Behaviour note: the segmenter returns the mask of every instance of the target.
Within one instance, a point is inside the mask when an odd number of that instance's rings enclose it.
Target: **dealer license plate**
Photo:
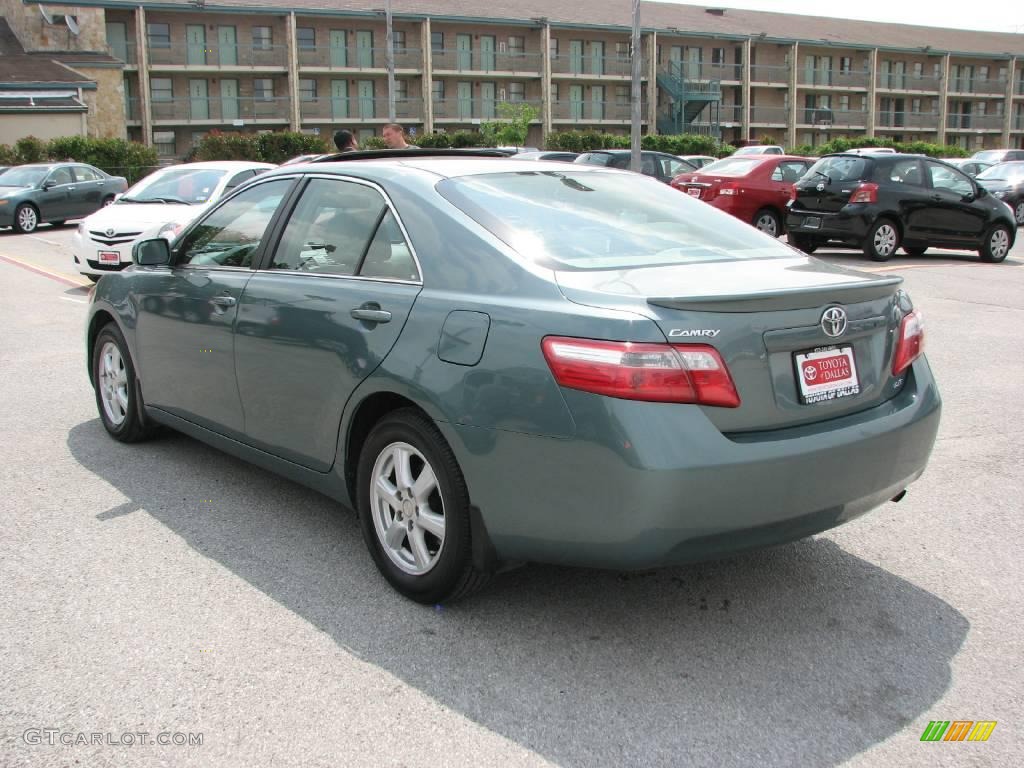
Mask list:
[[[101,251],[98,252],[98,259],[100,264],[116,265],[120,263],[120,256],[119,252],[113,251]]]
[[[820,229],[821,225],[821,217],[806,217],[803,222],[803,228],[810,229]]]
[[[819,348],[808,352],[794,354],[794,360],[801,402],[805,404],[812,404],[860,394],[860,389],[853,348],[852,346],[835,347]]]

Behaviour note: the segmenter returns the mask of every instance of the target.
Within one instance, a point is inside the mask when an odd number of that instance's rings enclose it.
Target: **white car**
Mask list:
[[[112,204],[85,218],[71,238],[75,265],[79,272],[95,282],[104,274],[121,270],[132,263],[132,248],[137,241],[153,237],[164,237],[171,240],[188,224],[224,195],[251,178],[276,166],[266,163],[239,161],[223,161],[180,164],[163,168],[149,175],[130,188]]]
[[[750,145],[737,149],[732,156],[755,155],[781,155],[785,154],[783,147],[776,145]]]

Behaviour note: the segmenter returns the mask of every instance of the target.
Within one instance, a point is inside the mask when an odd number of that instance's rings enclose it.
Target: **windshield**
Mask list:
[[[821,159],[811,166],[800,180],[822,179],[826,176],[832,182],[838,182],[855,181],[867,178],[869,160],[858,156],[834,156]]]
[[[762,159],[758,157],[756,158],[728,158],[711,163],[705,166],[701,170],[701,174],[709,174],[729,176],[743,176],[748,174],[752,170],[762,163]]]
[[[47,175],[50,169],[44,166],[25,166],[12,168],[4,173],[0,181],[0,185],[4,186],[25,187],[34,187],[41,183]]]
[[[444,197],[524,257],[553,270],[601,270],[760,258],[792,258],[793,252],[742,221],[640,175],[624,175],[605,171],[575,172],[570,170],[487,174],[446,179],[435,187]]]
[[[994,163],[998,163],[1006,153],[1004,150],[992,150],[988,151],[982,151],[974,154],[971,159]]]
[[[1008,180],[1016,183],[1024,178],[1024,161],[1015,162],[1003,163],[991,166],[980,173],[977,177],[980,180]]]
[[[585,153],[576,158],[574,162],[591,165],[608,166],[614,158],[613,155],[605,153]]]
[[[174,168],[148,176],[133,187],[118,202],[136,203],[154,202],[196,204],[206,203],[210,200],[218,184],[227,172],[223,170],[187,168]]]

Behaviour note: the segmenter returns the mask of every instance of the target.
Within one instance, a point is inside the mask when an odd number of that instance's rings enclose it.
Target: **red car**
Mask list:
[[[782,234],[787,204],[793,184],[803,176],[813,161],[803,157],[780,155],[749,155],[729,157],[704,167],[698,172],[678,174],[671,182],[671,186],[748,222],[774,237]]]

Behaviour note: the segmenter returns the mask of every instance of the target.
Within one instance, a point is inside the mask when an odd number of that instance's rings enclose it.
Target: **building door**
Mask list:
[[[688,47],[686,50],[686,71],[685,76],[689,79],[699,79],[703,77],[702,68],[702,63],[703,49],[700,47]]]
[[[220,83],[221,107],[221,119],[225,122],[231,122],[239,119],[238,86],[238,81],[235,79],[227,79],[221,78]]]
[[[596,120],[604,120],[604,86],[591,86],[591,119]]]
[[[457,63],[457,71],[467,71],[472,69],[472,36],[467,34],[458,34],[456,37]]]
[[[339,68],[348,66],[347,48],[347,30],[331,30],[330,35],[330,66]]]
[[[186,25],[187,64],[192,65],[206,65],[206,31],[204,25]]]
[[[591,74],[598,75],[604,74],[604,43],[599,41],[591,41],[590,48]]]
[[[883,60],[880,65],[880,79],[879,86],[883,88],[890,88],[891,74],[891,66],[892,62],[888,60]]]
[[[367,69],[374,67],[373,56],[373,31],[361,30],[356,32],[357,62],[357,66],[361,69]]]
[[[570,113],[570,118],[577,121],[583,119],[583,90],[582,86],[576,85],[571,85],[569,89]]]
[[[359,112],[360,119],[371,119],[375,117],[374,100],[374,82],[371,80],[359,80],[357,86],[358,90]]]
[[[487,73],[496,69],[495,52],[495,36],[480,36],[481,60],[481,69]]]
[[[495,100],[495,84],[492,82],[485,82],[481,84],[481,117],[484,119],[494,119],[496,115]]]
[[[898,89],[906,89],[906,63],[902,61],[898,61],[893,63],[893,66],[891,78],[892,85],[890,87]]]
[[[236,29],[234,26],[220,26],[218,29],[218,62],[220,66],[234,66],[238,64],[237,42]]]
[[[333,118],[349,118],[348,90],[348,81],[343,79],[334,79],[331,84],[331,113]]]
[[[189,79],[189,95],[190,117],[193,120],[209,120],[208,84],[206,79]]]
[[[457,82],[457,115],[460,120],[469,120],[473,118],[472,109],[472,82]]]
[[[582,40],[571,40],[569,53],[570,61],[570,72],[573,74],[582,74],[584,70],[584,63],[583,56],[584,44]]]
[[[112,55],[123,61],[128,62],[128,49],[126,24],[123,22],[110,22],[106,24],[106,36],[107,42],[110,47]]]

